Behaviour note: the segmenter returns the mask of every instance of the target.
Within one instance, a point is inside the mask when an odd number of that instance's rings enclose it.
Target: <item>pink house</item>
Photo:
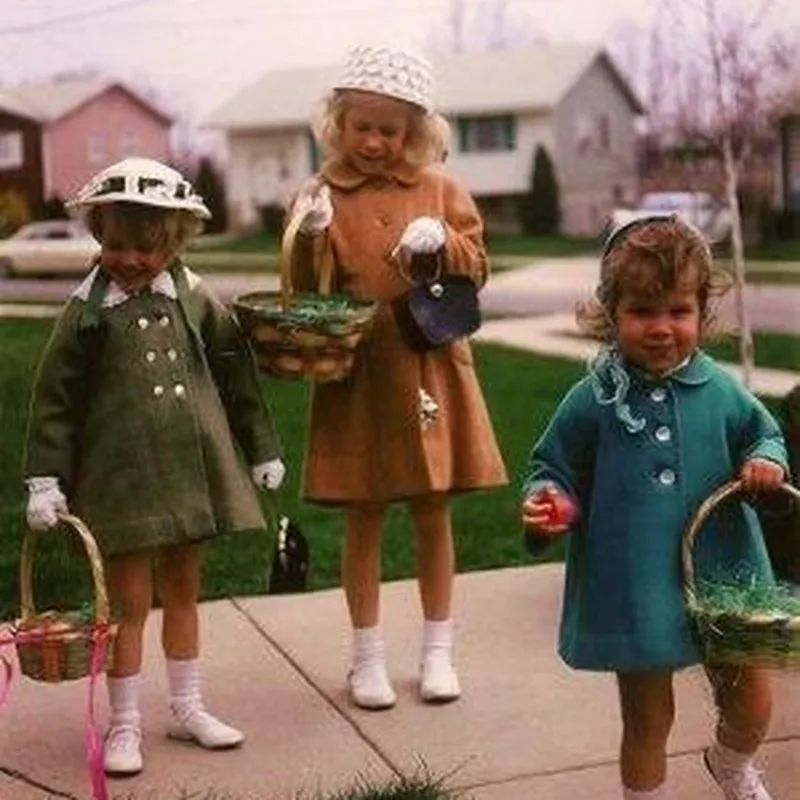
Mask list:
[[[67,199],[90,178],[105,166],[127,156],[146,156],[168,162],[170,154],[169,138],[172,119],[150,102],[119,82],[94,77],[88,78],[57,80],[44,84],[26,84],[0,92],[0,191],[18,186],[20,175],[26,176],[25,185],[37,184],[41,189],[28,197],[32,215],[36,217],[40,201],[56,197]],[[29,129],[32,124],[39,127],[39,136],[31,137]]]

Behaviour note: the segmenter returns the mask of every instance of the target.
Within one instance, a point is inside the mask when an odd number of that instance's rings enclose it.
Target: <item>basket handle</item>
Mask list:
[[[743,491],[745,485],[741,479],[736,479],[721,486],[702,502],[687,526],[683,535],[682,544],[682,554],[684,585],[684,593],[688,604],[693,605],[696,600],[694,573],[692,554],[695,539],[702,525],[719,504],[728,498]],[[783,483],[778,489],[800,499],[800,491],[790,483]]]
[[[96,623],[106,623],[109,618],[109,604],[102,562],[98,546],[87,526],[77,517],[70,514],[58,514],[59,523],[67,526],[80,538],[89,559],[94,589],[94,614]],[[21,622],[29,621],[36,615],[33,597],[33,555],[37,536],[31,529],[26,527],[23,536],[20,560],[20,580]]]
[[[298,233],[303,222],[312,210],[313,204],[313,198],[309,198],[301,203],[289,220],[287,224],[282,238],[280,256],[280,295],[281,309],[284,314],[288,312],[293,291],[292,282],[292,255]],[[321,246],[321,252],[318,252],[318,243],[315,236],[314,247],[314,256],[320,261],[319,294],[330,294],[333,265],[333,254],[326,234]]]

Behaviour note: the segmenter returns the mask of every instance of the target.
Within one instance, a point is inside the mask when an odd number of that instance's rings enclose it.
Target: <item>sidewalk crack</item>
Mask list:
[[[47,794],[51,798],[62,798],[65,800],[80,800],[80,798],[70,792],[65,792],[54,788],[32,778],[20,771],[0,764],[0,774],[4,775],[13,780],[20,782],[37,789]]]
[[[410,778],[379,744],[351,717],[333,700],[295,658],[259,623],[236,598],[229,598],[230,602],[265,640],[282,656],[301,678],[356,734],[376,755],[395,776],[400,779],[406,779]]]

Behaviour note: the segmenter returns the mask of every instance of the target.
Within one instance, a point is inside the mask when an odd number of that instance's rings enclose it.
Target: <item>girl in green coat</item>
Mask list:
[[[559,653],[573,668],[616,672],[622,715],[621,774],[625,800],[666,800],[666,746],[674,715],[673,671],[700,661],[684,608],[680,564],[681,537],[694,509],[715,489],[738,474],[748,492],[767,492],[779,488],[786,474],[786,453],[779,426],[760,402],[697,347],[710,316],[709,301],[715,286],[710,250],[700,234],[675,216],[658,216],[637,221],[615,232],[604,250],[595,302],[587,305],[580,319],[588,330],[606,342],[585,378],[570,390],[532,453],[521,519],[534,544],[570,529]],[[768,729],[771,699],[766,672],[750,667],[707,666],[720,711],[716,740],[706,753],[706,766],[728,800],[771,800],[751,760]],[[693,553],[698,567],[726,571],[745,568],[758,580],[773,580],[755,512],[738,502],[710,519]]]
[[[151,605],[154,579],[163,609],[163,639],[174,724],[169,734],[213,749],[237,746],[244,734],[207,713],[201,699],[198,654],[198,603],[203,541],[220,534],[265,527],[255,487],[277,489],[285,472],[272,420],[260,394],[252,357],[232,315],[176,257],[181,248],[210,212],[179,173],[153,160],[132,157],[107,168],[88,184],[70,205],[84,210],[91,230],[102,246],[99,261],[69,300],[57,322],[41,362],[33,393],[25,467],[29,496],[27,520],[33,531],[54,527],[67,508],[83,519],[94,533],[103,554],[109,592],[119,625],[107,678],[111,719],[105,743],[105,769],[109,774],[130,775],[142,770],[139,692],[143,630]]]

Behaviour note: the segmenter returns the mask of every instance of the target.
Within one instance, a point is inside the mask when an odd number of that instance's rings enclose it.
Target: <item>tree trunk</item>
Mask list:
[[[738,170],[733,154],[730,133],[727,129],[723,135],[722,146],[727,200],[731,211],[732,221],[731,243],[735,293],[735,309],[740,338],[740,345],[739,349],[744,383],[747,388],[751,388],[754,363],[754,344],[745,299],[746,287],[746,276],[741,214],[738,198]]]

